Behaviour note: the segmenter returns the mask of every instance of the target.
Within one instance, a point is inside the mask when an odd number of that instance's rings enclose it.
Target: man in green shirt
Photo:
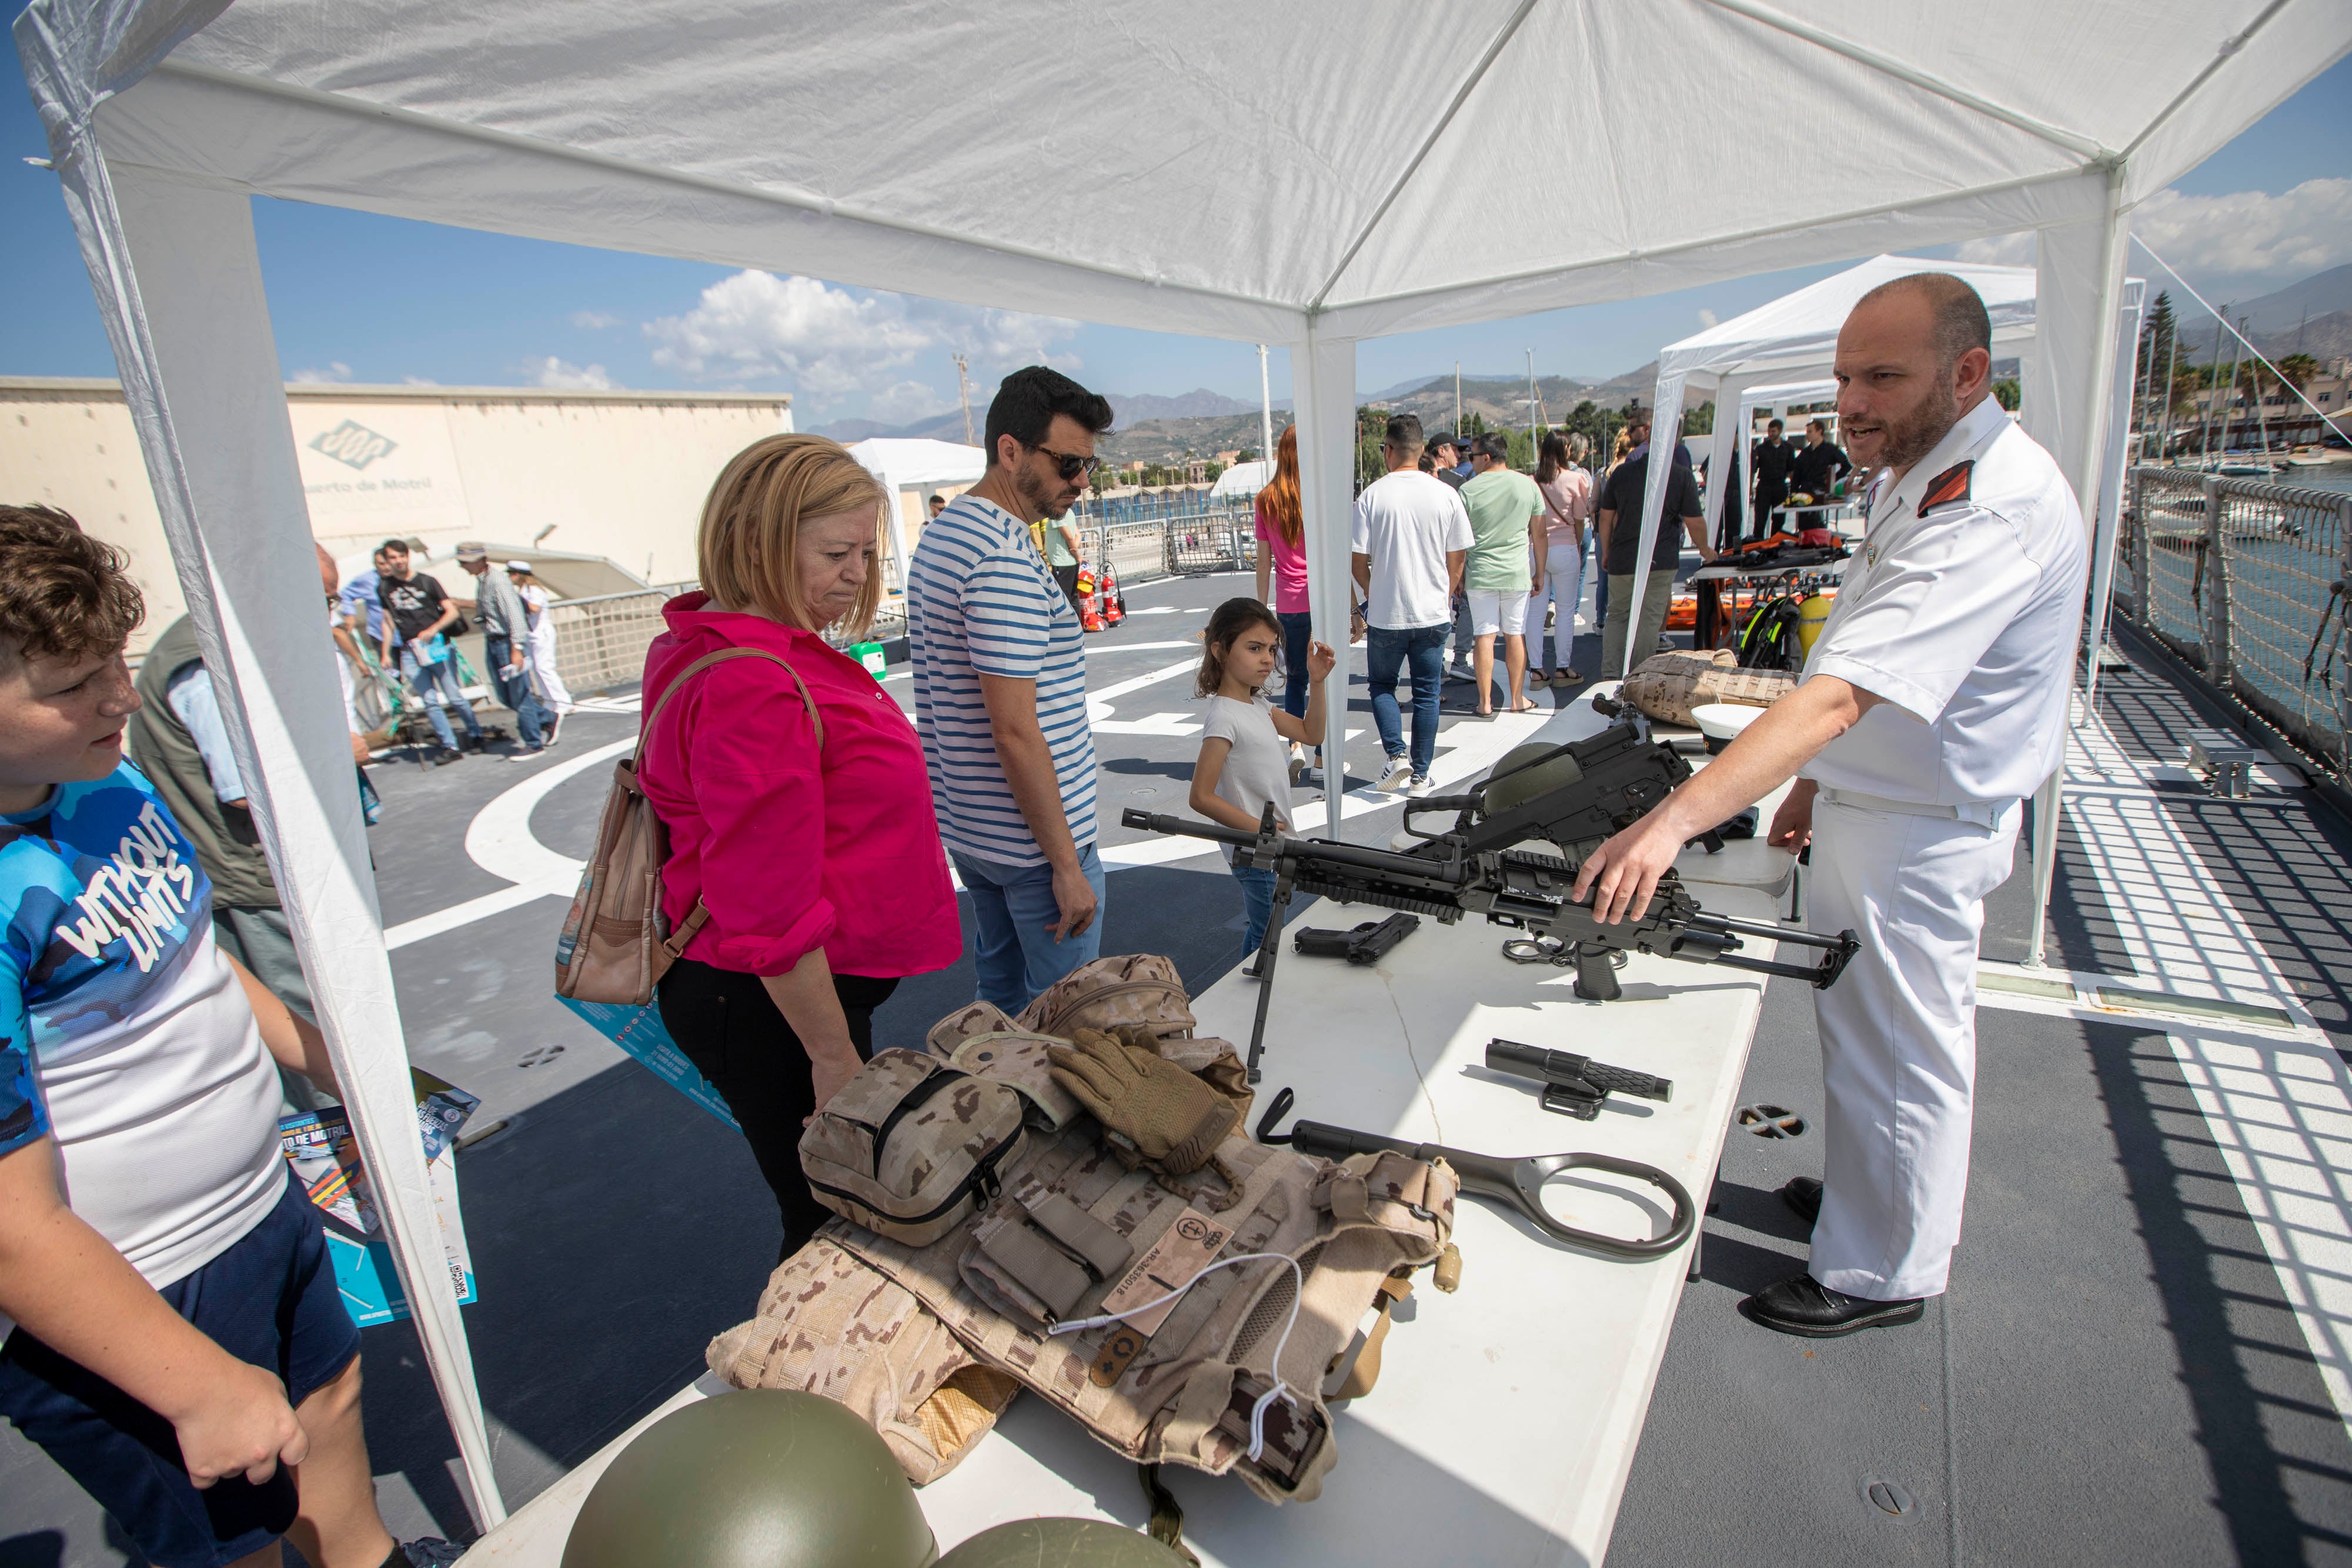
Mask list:
[[[1526,659],[1525,625],[1528,604],[1541,570],[1544,509],[1541,495],[1533,480],[1507,466],[1507,436],[1496,431],[1477,439],[1471,451],[1474,474],[1460,492],[1471,521],[1474,541],[1465,563],[1465,582],[1475,643],[1475,666],[1479,717],[1491,716],[1496,637],[1504,638],[1510,712],[1532,711],[1536,706],[1525,695]]]

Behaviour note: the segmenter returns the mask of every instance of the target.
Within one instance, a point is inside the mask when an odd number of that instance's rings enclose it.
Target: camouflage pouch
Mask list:
[[[992,1003],[979,999],[940,1019],[927,1034],[927,1045],[933,1053],[943,1058],[952,1058],[964,1041],[979,1035],[1014,1030],[1020,1026]]]
[[[1034,998],[1019,1017],[1019,1027],[1066,1040],[1076,1028],[1090,1028],[1108,1031],[1122,1024],[1144,1024],[1157,1036],[1189,1036],[1196,1024],[1180,973],[1171,959],[1150,954],[1098,958],[1075,970]]]
[[[1066,1042],[1009,1027],[1006,1030],[974,1035],[961,1041],[949,1061],[961,1071],[1008,1084],[1030,1103],[1030,1122],[1049,1130],[1057,1130],[1085,1113],[1077,1101],[1051,1077],[1047,1047]]]
[[[818,1394],[845,1406],[877,1429],[911,1482],[920,1486],[949,1471],[989,1429],[1021,1387],[1008,1374],[982,1366],[911,1293],[837,1246],[819,1237],[778,1266],[763,1291],[754,1317],[711,1340],[705,1356],[711,1370],[734,1387],[792,1389]]]
[[[803,1172],[818,1202],[861,1225],[916,1246],[935,1240],[971,1218],[1001,1190],[1003,1167],[1021,1151],[1026,1100],[1008,1084],[967,1073],[927,1052],[891,1049],[879,1052],[813,1117],[799,1144]]]

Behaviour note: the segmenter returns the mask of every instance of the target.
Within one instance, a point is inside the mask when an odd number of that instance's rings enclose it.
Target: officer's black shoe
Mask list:
[[[437,748],[428,755],[428,759],[434,767],[444,766],[464,760],[466,756],[464,751],[453,747]]]
[[[1823,1185],[1822,1179],[1806,1176],[1793,1177],[1778,1190],[1778,1194],[1786,1206],[1810,1225],[1817,1224],[1822,1201]]]
[[[458,747],[465,751],[478,753],[485,749],[485,737],[479,731],[472,731],[458,737]]]
[[[1808,1272],[1773,1284],[1740,1301],[1738,1310],[1752,1322],[1777,1332],[1804,1337],[1819,1338],[1838,1337],[1871,1327],[1916,1322],[1924,1315],[1924,1299],[1879,1301],[1848,1295],[1822,1286]]]

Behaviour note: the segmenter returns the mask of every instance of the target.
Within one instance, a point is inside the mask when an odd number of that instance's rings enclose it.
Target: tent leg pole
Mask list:
[[[205,661],[224,695],[224,716],[317,1008],[319,1019],[424,1349],[467,1474],[478,1526],[488,1531],[505,1519],[454,1283],[446,1259],[415,1116],[413,1092],[327,631],[316,609],[320,584],[258,264],[248,195],[104,162],[88,132],[67,132],[80,144],[58,167]]]
[[[1312,635],[1344,654],[1333,676],[1337,689],[1326,693],[1323,754],[1327,836],[1344,838],[1345,746],[1349,612],[1353,596],[1350,544],[1354,498],[1356,343],[1353,340],[1324,338],[1311,329],[1290,350],[1300,460],[1305,553],[1308,566]]]

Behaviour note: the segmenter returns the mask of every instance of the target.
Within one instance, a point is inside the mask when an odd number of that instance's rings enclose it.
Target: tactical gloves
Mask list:
[[[1238,1124],[1239,1110],[1195,1075],[1160,1055],[1149,1028],[1122,1024],[1115,1035],[1084,1028],[1073,1032],[1073,1045],[1048,1047],[1052,1076],[1099,1122],[1113,1143],[1133,1152],[1138,1160],[1172,1176],[1187,1174],[1207,1163],[1218,1145]]]

